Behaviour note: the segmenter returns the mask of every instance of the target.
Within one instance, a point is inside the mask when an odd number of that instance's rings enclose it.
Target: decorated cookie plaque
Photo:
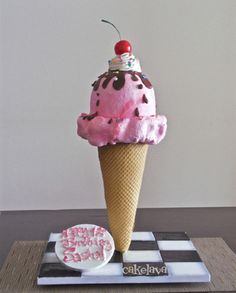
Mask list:
[[[108,263],[112,256],[115,248],[113,239],[109,232],[104,228],[96,225],[90,224],[80,224],[66,229],[62,231],[60,238],[56,243],[55,248],[55,252],[59,260],[65,265],[73,269],[81,271],[87,271],[99,268],[103,266]]]

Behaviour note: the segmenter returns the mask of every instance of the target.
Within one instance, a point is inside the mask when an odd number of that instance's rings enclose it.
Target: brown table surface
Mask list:
[[[137,213],[135,231],[186,231],[190,237],[222,237],[233,251],[236,253],[236,207],[225,207],[221,208],[184,208],[138,209]],[[0,217],[0,268],[9,251],[11,246],[15,240],[47,240],[50,232],[59,232],[66,227],[81,223],[94,223],[108,228],[107,223],[107,217],[106,210],[102,209],[91,209],[87,210],[69,210],[47,211],[15,211],[1,212]]]

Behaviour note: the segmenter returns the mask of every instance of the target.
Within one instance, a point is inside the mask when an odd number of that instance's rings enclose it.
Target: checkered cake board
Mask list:
[[[145,283],[183,283],[206,282],[210,282],[210,275],[206,267],[188,236],[185,232],[133,232],[131,244],[129,250],[123,254],[116,251],[108,264],[101,268],[85,272],[81,272],[69,269],[59,261],[55,253],[55,243],[60,238],[60,233],[51,233],[40,268],[37,280],[38,285],[92,284]],[[150,265],[155,264],[164,265],[167,269],[166,274],[157,276],[132,275],[132,276],[125,275],[123,268],[128,265],[141,264]]]

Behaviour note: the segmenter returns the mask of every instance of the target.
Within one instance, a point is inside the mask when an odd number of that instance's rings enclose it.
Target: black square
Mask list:
[[[185,232],[153,232],[155,239],[160,241],[161,240],[190,240],[188,236]]]
[[[131,241],[131,243],[129,249],[130,250],[158,250],[158,246],[157,241]]]
[[[55,246],[56,242],[48,242],[46,248],[45,252],[49,253],[54,252],[55,252]]]
[[[190,251],[185,251],[182,250],[178,251],[160,251],[162,258],[164,262],[200,262],[202,261],[198,253],[194,250]]]
[[[119,251],[114,251],[114,253],[112,257],[109,262],[110,263],[122,263],[123,260],[122,253],[118,252]]]
[[[63,265],[59,263],[45,263],[41,265],[41,266],[39,274],[39,278],[48,277],[81,277],[81,272],[73,270],[67,268]]]

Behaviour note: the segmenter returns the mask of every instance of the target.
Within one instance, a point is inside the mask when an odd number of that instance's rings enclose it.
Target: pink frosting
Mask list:
[[[125,143],[136,143],[157,144],[164,138],[167,127],[167,121],[166,116],[156,115],[156,106],[154,90],[145,86],[138,75],[136,75],[137,80],[132,80],[130,74],[125,74],[125,82],[123,87],[118,90],[114,89],[113,84],[117,77],[113,77],[105,88],[102,85],[106,77],[102,78],[99,86],[97,90],[93,90],[91,95],[90,110],[89,114],[82,113],[76,122],[78,126],[77,131],[78,135],[89,141],[89,143],[95,146],[103,146],[108,144]],[[87,119],[87,118],[90,114],[91,119]],[[140,89],[139,85],[143,85]]]

